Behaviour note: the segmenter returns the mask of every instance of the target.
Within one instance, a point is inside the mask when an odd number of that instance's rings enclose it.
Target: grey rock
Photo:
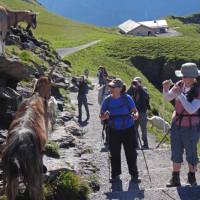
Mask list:
[[[16,111],[17,111],[18,105],[21,103],[22,99],[19,93],[16,92],[16,91],[9,87],[0,87],[0,128],[8,128],[11,122],[12,121]]]
[[[100,190],[100,183],[97,181],[91,181],[90,180],[89,185],[93,192],[96,192]]]
[[[27,42],[22,43],[22,48],[31,50],[32,51],[36,48],[33,42],[31,41]]]
[[[60,67],[64,69],[68,72],[71,70],[69,69],[70,67],[69,63],[67,64],[63,63],[65,62],[60,62],[59,64],[59,68]]]
[[[70,122],[65,123],[65,128],[66,132],[68,132],[75,136],[80,136],[78,137],[83,136],[84,132],[83,131],[76,122],[72,121],[68,121]]]
[[[62,75],[58,73],[53,73],[53,77],[52,77],[54,82],[57,82],[55,83],[60,82],[65,82],[65,77]]]
[[[21,41],[19,36],[11,34],[11,35],[8,36],[6,40],[6,45],[15,45],[20,43]]]
[[[11,57],[11,58],[0,57],[0,73],[3,74],[7,75],[13,78],[13,79],[17,79],[19,81],[28,78],[30,74],[33,71],[30,68],[21,63],[18,59],[14,58]]]
[[[57,87],[57,88],[61,88],[66,89],[69,87],[69,83],[65,83],[65,79],[64,82],[58,82],[53,85]]]
[[[56,140],[60,143],[59,147],[60,145],[60,148],[66,148],[75,147],[76,145],[76,140],[72,135],[68,135],[64,138],[59,139],[61,140]]]
[[[62,122],[67,122],[73,119],[74,115],[74,114],[67,111],[63,111],[65,112],[62,112],[60,118],[64,121]]]
[[[31,93],[32,95],[33,89],[32,88],[28,88],[20,85],[20,82],[17,87],[17,90],[21,97],[22,95],[23,98],[27,98],[30,97]]]

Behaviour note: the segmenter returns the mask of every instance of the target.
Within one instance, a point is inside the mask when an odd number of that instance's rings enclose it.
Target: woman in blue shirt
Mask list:
[[[138,183],[139,181],[138,177],[137,160],[137,153],[136,149],[137,145],[137,141],[135,132],[134,127],[134,122],[138,117],[139,115],[134,102],[130,96],[123,91],[124,83],[119,79],[115,79],[109,83],[110,93],[112,94],[105,98],[102,104],[100,116],[101,120],[108,120],[109,130],[109,148],[111,155],[111,161],[112,177],[111,182],[113,182],[120,179],[121,169],[121,146],[123,143],[130,176],[131,174],[131,180]]]

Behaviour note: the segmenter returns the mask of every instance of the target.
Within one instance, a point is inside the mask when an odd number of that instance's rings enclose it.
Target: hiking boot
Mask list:
[[[146,140],[143,141],[142,149],[149,149],[148,141]]]
[[[108,142],[106,142],[105,141],[104,146],[108,151],[109,147],[109,146]]]
[[[167,187],[176,187],[181,186],[180,179],[180,174],[179,176],[180,172],[173,172],[172,175],[172,177],[169,182],[166,186]]]
[[[110,183],[112,183],[120,181],[120,175],[116,175],[118,176],[115,176],[110,179]]]
[[[189,172],[188,175],[188,181],[187,182],[192,186],[197,186],[196,177],[195,176],[195,172]]]
[[[87,122],[90,118],[90,116],[87,116],[86,120]]]
[[[142,147],[142,149],[149,149],[149,148],[148,144],[144,144]]]
[[[82,122],[82,118],[80,117],[78,117],[78,122],[81,123]]]
[[[141,183],[141,179],[137,176],[131,176],[131,182],[136,183],[134,184]]]
[[[135,148],[137,149],[135,150],[141,150],[139,146]]]

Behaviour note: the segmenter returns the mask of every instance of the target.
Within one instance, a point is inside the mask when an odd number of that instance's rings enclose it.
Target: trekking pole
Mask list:
[[[105,122],[103,121],[102,134],[102,143],[104,143],[105,137],[104,133],[106,126]]]
[[[110,150],[108,148],[108,163],[109,177],[109,182],[111,179],[111,159]]]
[[[168,191],[163,190],[161,191],[171,199],[173,200],[177,200],[172,196],[167,192]]]
[[[155,149],[159,148],[161,144],[165,141],[166,138],[169,133],[170,129],[165,133],[165,134],[161,140],[157,145],[155,148]]]
[[[111,161],[110,146],[110,136],[109,138],[110,131],[107,132],[109,133],[106,133],[108,146],[107,151],[107,157],[108,169],[109,175],[108,176],[110,182],[111,176]],[[104,122],[103,127],[103,131],[107,129],[107,124],[106,120],[102,121]],[[110,115],[109,111],[106,111],[106,113]]]
[[[110,147],[110,143],[109,139],[110,141],[109,134],[108,132],[107,136],[108,144],[107,157],[108,155],[107,161],[108,165],[109,177],[109,182],[111,178],[111,160]]]
[[[143,156],[145,164],[147,171],[149,179],[151,185],[152,187],[152,182],[149,169],[148,166],[145,154],[143,149],[142,148],[142,144],[141,139],[139,134],[138,133],[138,138],[140,145]]]

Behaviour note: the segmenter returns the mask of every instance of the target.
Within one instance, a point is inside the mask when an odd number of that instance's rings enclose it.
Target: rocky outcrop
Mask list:
[[[172,79],[173,82],[176,82],[178,80],[174,73],[175,70],[180,69],[180,67],[183,63],[191,61],[192,60],[188,60],[174,59],[170,60],[164,57],[150,58],[143,56],[133,56],[132,58],[131,56],[131,61],[134,66],[141,71],[154,86],[161,91],[162,89],[162,83],[163,81],[168,79]],[[194,61],[198,66],[200,66],[200,62]]]
[[[18,106],[22,100],[22,98],[19,93],[18,93],[13,89],[9,87],[4,87],[0,86],[0,123],[0,128],[5,129],[7,129],[9,125],[13,119],[14,116]]]
[[[173,16],[170,18],[174,19],[177,19],[183,22],[183,23],[190,24],[191,23],[196,24],[200,24],[200,13],[196,14],[195,14],[191,16],[185,17],[177,17]]]
[[[0,77],[1,81],[2,81],[6,82],[9,87],[12,81],[12,85],[14,80],[15,84],[19,82],[21,80],[26,79],[31,73],[32,75],[34,71],[30,68],[22,63],[19,58],[15,57],[8,58],[2,57],[0,57]]]
[[[68,132],[73,135],[78,137],[82,137],[84,134],[83,130],[81,129],[80,128],[77,123],[73,121],[68,121],[70,122],[65,123],[65,131]]]
[[[28,61],[25,59],[20,57],[17,52],[13,51],[8,53],[7,57],[0,57],[0,128],[5,128],[7,129],[13,117],[22,98],[26,98],[29,97],[32,91],[31,84],[27,87],[20,83],[20,81],[25,80],[31,80],[36,71],[42,74],[46,74],[47,68],[47,66],[44,67],[42,62],[37,63],[30,57]],[[61,70],[65,71],[69,71],[69,65],[63,62],[59,55],[56,52],[49,44],[48,42],[41,40],[37,39],[30,30],[26,30],[21,27],[12,27],[9,31],[6,40],[6,45],[14,45],[23,50],[32,51],[37,57],[46,62],[49,67],[55,66],[58,73],[54,72],[53,77],[54,84],[52,88],[52,94],[58,101],[58,107],[60,111],[63,111],[64,98],[63,97],[59,90],[59,88],[67,89],[69,86],[69,80],[61,74]]]

